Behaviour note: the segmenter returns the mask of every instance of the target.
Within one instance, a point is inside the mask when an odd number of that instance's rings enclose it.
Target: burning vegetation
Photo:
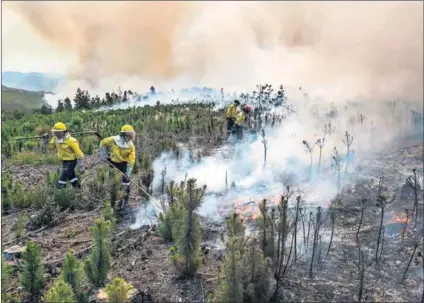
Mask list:
[[[355,301],[424,301],[423,195],[422,172],[423,151],[422,144],[423,120],[409,114],[409,103],[398,104],[399,112],[383,104],[377,113],[362,103],[347,106],[315,100],[302,88],[295,89],[297,104],[282,85],[277,90],[267,84],[239,96],[240,102],[254,104],[254,111],[247,118],[243,141],[225,141],[224,106],[234,101],[223,96],[213,101],[184,102],[106,111],[81,111],[81,105],[28,115],[2,112],[2,154],[3,158],[2,187],[2,296],[9,302],[31,302],[35,300],[85,302],[125,301],[138,302],[206,302]],[[43,134],[54,121],[64,120],[78,139],[87,157],[87,170],[81,177],[82,189],[54,188],[59,177],[56,158],[43,147],[43,139],[27,137]],[[130,122],[137,131],[136,147],[138,151],[132,179],[135,188],[130,195],[130,209],[122,209],[120,202],[125,194],[121,184],[121,176],[114,170],[98,162],[96,132],[106,136],[112,135],[122,124]],[[110,93],[117,106],[129,102],[130,93]],[[74,104],[90,104],[90,95],[77,91]],[[382,119],[387,110],[395,119]]]

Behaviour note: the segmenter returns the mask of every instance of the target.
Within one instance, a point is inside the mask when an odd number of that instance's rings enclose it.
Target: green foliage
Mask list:
[[[44,285],[45,280],[44,277],[44,269],[42,256],[41,249],[39,245],[32,241],[27,241],[26,249],[23,253],[21,271],[19,274],[19,279],[21,284],[25,290],[33,295],[37,295]]]
[[[37,229],[42,227],[51,225],[55,222],[57,222],[62,215],[60,212],[60,207],[54,203],[53,198],[49,197],[42,206],[41,208],[34,217],[31,217],[30,222],[30,229]]]
[[[124,279],[117,277],[115,278],[114,278],[110,284],[106,285],[105,291],[106,291],[108,298],[109,302],[120,303],[124,303],[128,298],[129,293],[133,288],[131,284],[127,283]]]
[[[64,303],[77,302],[73,291],[70,285],[64,281],[62,277],[61,277],[56,280],[54,284],[49,290],[45,296],[43,300],[47,303]]]
[[[28,202],[25,198],[24,188],[22,182],[13,180],[13,179],[10,173],[3,173],[2,176],[2,209],[4,210],[12,208],[24,208],[28,206],[27,203]]]
[[[21,238],[29,221],[29,217],[27,212],[25,210],[23,213],[19,214],[16,222],[12,228],[12,232],[13,230],[16,234],[16,238]]]
[[[4,259],[3,251],[1,251],[1,292],[3,296],[4,291],[8,288],[9,284],[9,278],[11,275],[12,271],[11,267],[7,264],[6,263]]]
[[[199,208],[203,200],[206,187],[196,188],[196,179],[189,179],[186,183],[182,182],[177,194],[177,200],[170,206],[173,228],[172,235],[175,235],[175,241],[176,252],[173,258],[174,265],[176,260],[178,260],[177,269],[184,275],[190,276],[194,274],[200,265],[200,227],[199,218],[195,211]],[[171,211],[177,211],[174,213]]]
[[[93,285],[99,287],[103,286],[109,270],[111,265],[110,254],[109,250],[110,240],[109,236],[110,234],[110,222],[105,220],[103,218],[95,220],[95,225],[91,228],[94,246],[89,257],[84,264],[84,269],[88,279]]]
[[[244,238],[245,234],[245,228],[242,220],[239,215],[234,213],[226,223],[226,230],[228,238],[226,245],[227,249],[224,258],[223,270],[225,278],[221,280],[214,294],[209,298],[211,302],[243,302],[243,277],[244,275],[242,262],[244,249],[246,243]]]
[[[54,189],[53,192],[54,200],[55,204],[59,206],[61,210],[64,210],[68,208],[73,209],[78,208],[78,204],[76,200],[76,191],[72,188],[67,187],[69,188]]]
[[[110,222],[110,227],[112,232],[115,228],[116,224],[116,219],[114,215],[114,211],[111,205],[110,201],[106,200],[104,204],[103,215],[104,220]]]
[[[64,281],[70,285],[75,296],[78,302],[83,302],[87,299],[85,292],[83,288],[84,284],[84,273],[83,269],[82,264],[74,255],[74,251],[71,249],[67,254],[64,259],[62,275]]]
[[[52,165],[56,165],[60,164],[60,162],[57,157],[56,155],[48,155],[39,153],[35,153],[34,148],[36,146],[27,142],[25,146],[25,148],[31,151],[32,152],[19,152],[13,155],[10,159],[8,163],[11,165],[33,165],[37,164],[40,165],[45,164]]]

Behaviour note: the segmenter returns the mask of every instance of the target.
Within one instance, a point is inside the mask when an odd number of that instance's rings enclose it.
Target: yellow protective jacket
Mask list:
[[[228,108],[226,112],[226,116],[227,118],[231,118],[235,119],[237,115],[237,107],[234,103],[232,104],[228,107]]]
[[[235,120],[235,124],[239,125],[240,126],[245,122],[246,116],[244,112],[242,111],[240,111],[237,115]]]
[[[64,161],[69,161],[77,159],[84,159],[84,155],[79,146],[78,140],[72,137],[68,132],[63,139],[63,141],[58,140],[57,137],[53,136],[49,143],[49,149],[53,150],[53,149],[57,148],[57,153],[59,160]]]
[[[110,158],[113,162],[119,163],[126,162],[130,167],[134,166],[136,157],[134,144],[131,142],[127,142],[123,137],[119,136],[113,136],[103,139],[100,143],[100,148],[105,148],[108,150]]]

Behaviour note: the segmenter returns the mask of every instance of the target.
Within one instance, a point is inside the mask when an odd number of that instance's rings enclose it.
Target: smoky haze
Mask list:
[[[9,2],[5,4],[21,15],[36,32],[59,48],[75,51],[79,56],[79,64],[69,70],[68,79],[88,88],[98,87],[105,83],[124,86],[127,80],[133,84],[152,84],[165,86],[169,83],[185,85],[202,84],[220,88],[245,89],[264,82],[306,87],[312,91],[335,100],[360,97],[371,99],[393,99],[397,98],[422,101],[423,95],[423,2],[229,2],[50,2]]]

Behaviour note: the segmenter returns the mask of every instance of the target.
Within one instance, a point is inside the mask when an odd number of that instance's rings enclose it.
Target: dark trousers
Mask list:
[[[227,118],[227,138],[229,137],[232,132],[233,132],[235,123],[233,119],[229,118]]]
[[[128,201],[129,196],[130,192],[130,181],[128,177],[124,175],[122,177],[122,185],[124,185],[126,194],[124,201],[126,204]],[[126,172],[127,166],[127,162],[122,162],[120,163],[112,161],[109,157],[108,161],[110,165],[116,168],[120,171],[125,174]]]
[[[79,185],[78,179],[76,175],[75,170],[77,164],[77,160],[75,159],[76,160],[62,161],[62,171],[58,181],[58,187],[61,188],[67,187],[66,186],[68,179],[74,188],[80,188],[80,183]]]
[[[234,132],[236,136],[236,139],[240,141],[243,139],[243,130],[242,126],[235,124],[234,127]]]

